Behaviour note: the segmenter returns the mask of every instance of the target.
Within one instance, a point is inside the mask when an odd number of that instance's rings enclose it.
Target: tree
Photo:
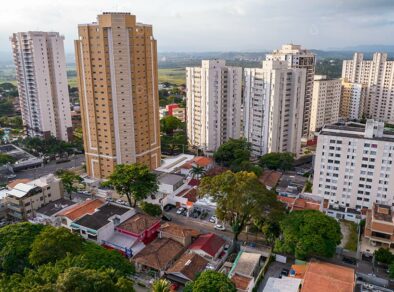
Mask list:
[[[185,129],[185,123],[184,123],[180,120],[177,118],[173,116],[165,116],[160,120],[161,132],[166,134],[169,135],[173,135],[173,134],[175,131]]]
[[[192,282],[188,282],[184,290],[186,292],[208,292],[212,291],[223,292],[237,292],[236,288],[234,284],[225,274],[218,272],[210,270],[206,270],[199,275],[196,280]]]
[[[250,158],[250,150],[251,144],[243,138],[240,139],[231,139],[222,145],[215,151],[213,156],[216,162],[222,166],[228,167],[235,172],[243,170],[242,163],[249,162]]]
[[[276,170],[280,170],[284,171],[292,169],[294,160],[294,155],[291,153],[285,152],[281,153],[277,153],[271,152],[273,153],[268,153],[264,155],[260,158],[260,165],[265,168]]]
[[[108,186],[112,187],[122,196],[126,196],[128,200],[130,206],[135,207],[137,202],[142,200],[146,198],[149,194],[155,193],[158,189],[157,176],[149,170],[147,166],[140,164],[132,164],[128,165],[124,164],[118,164],[115,169],[115,170],[109,177],[107,181],[102,184],[104,186]]]
[[[234,240],[236,240],[246,224],[253,219],[260,219],[268,217],[272,209],[280,205],[276,199],[276,195],[272,192],[268,191],[258,180],[257,176],[253,173],[243,171],[236,173],[227,171],[214,177],[204,177],[199,187],[199,194],[205,196],[211,196],[217,204],[216,214],[220,220],[223,220],[230,225],[234,234]]]
[[[71,194],[77,190],[77,189],[76,185],[82,183],[83,179],[80,176],[73,172],[69,170],[63,169],[56,171],[56,174],[61,180],[63,184],[65,190],[70,197],[71,199]]]
[[[340,243],[342,236],[339,223],[334,219],[318,211],[312,210],[305,210],[303,211],[293,211],[282,220],[280,224],[283,236],[281,240],[276,240],[275,245],[275,251],[295,255],[296,258],[301,259],[306,259],[313,256],[331,257],[335,254],[336,246]]]
[[[3,164],[11,163],[11,164],[15,162],[16,160],[13,156],[7,155],[9,154],[0,153],[0,165],[5,165]]]
[[[55,262],[56,260],[64,258],[68,253],[73,254],[79,253],[82,247],[82,238],[75,235],[65,228],[57,228],[50,226],[46,226],[41,232],[34,240],[31,246],[31,251],[29,256],[29,260],[32,265],[36,266],[51,262]]]
[[[171,116],[167,116],[162,118],[160,122],[161,126],[161,147],[164,152],[168,152],[172,155],[176,151],[184,150],[182,148],[186,146],[187,144],[186,128],[186,124],[175,117]]]
[[[200,178],[205,174],[205,170],[204,167],[200,166],[192,166],[191,171],[190,169],[190,173],[194,179],[194,177],[197,177],[198,179]]]
[[[380,248],[374,252],[375,261],[386,264],[391,264],[394,260],[394,256],[390,251],[389,249],[383,248],[382,247]]]
[[[156,204],[153,204],[148,202],[143,201],[140,205],[141,209],[146,213],[152,216],[157,217],[161,215],[162,214],[162,210],[160,206]]]
[[[154,292],[170,292],[170,282],[168,280],[162,279],[158,279],[153,282],[152,289],[151,291]]]

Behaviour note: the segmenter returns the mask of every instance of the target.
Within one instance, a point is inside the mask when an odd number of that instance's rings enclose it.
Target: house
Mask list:
[[[282,175],[282,172],[271,170],[265,170],[259,178],[259,181],[264,185],[265,185],[268,190],[270,190],[274,188],[278,183]]]
[[[145,244],[149,243],[157,237],[158,230],[160,229],[160,219],[141,213],[137,213],[131,217],[126,220],[122,223],[115,227],[115,230],[120,233],[128,235],[136,238]]]
[[[180,175],[168,173],[164,173],[160,175],[159,175],[158,179],[159,185],[159,192],[167,194],[170,194],[174,192],[178,189],[184,184],[183,179],[184,181],[184,177]]]
[[[202,257],[197,254],[191,253],[185,253],[175,262],[173,266],[169,268],[166,272],[166,276],[169,280],[177,282],[184,285],[186,282],[195,280],[198,274],[205,270],[206,266],[208,265],[208,261]]]
[[[230,278],[233,283],[234,283],[236,288],[238,292],[252,292],[255,284],[254,279],[251,277],[249,277],[237,274],[233,274],[231,278]]]
[[[86,239],[88,239],[97,242],[98,244],[102,244],[112,236],[114,232],[116,226],[123,222],[135,214],[135,210],[127,207],[113,204],[107,203],[95,209],[93,212],[87,214],[71,223],[70,227],[73,233],[77,233]]]
[[[191,228],[187,228],[181,225],[176,224],[171,222],[167,222],[163,224],[162,224],[159,231],[159,238],[168,238],[178,242],[184,246],[185,247],[189,246],[192,242],[194,240],[200,235],[200,232],[196,230]]]
[[[84,215],[93,213],[96,209],[104,205],[104,201],[99,199],[93,199],[95,200],[87,199],[86,201],[79,203],[69,208],[61,211],[55,215],[61,219],[61,226],[62,226],[71,230],[71,226],[70,226],[72,222],[84,216]]]
[[[194,253],[198,254],[203,257],[209,260],[213,260],[218,259],[221,254],[224,250],[225,240],[215,234],[211,233],[207,234],[203,234],[198,237],[189,247],[189,250]]]
[[[325,214],[338,220],[345,220],[354,222],[358,224],[363,218],[364,217],[362,214],[361,210],[357,210],[353,208],[341,206],[337,204],[332,204],[328,203],[328,207],[324,208],[324,212]]]
[[[212,158],[203,156],[198,156],[196,157],[190,161],[187,162],[181,166],[181,174],[187,176],[191,175],[190,174],[190,170],[195,166],[201,167],[205,170],[203,171],[207,171],[214,166],[214,161]]]
[[[365,228],[364,236],[368,244],[375,248],[383,247],[386,248],[394,248],[394,224],[393,213],[390,206],[381,204],[374,203],[373,208],[367,211],[366,221]]]
[[[55,215],[64,210],[67,210],[73,206],[77,204],[76,203],[70,200],[63,198],[58,199],[58,200],[51,202],[37,210],[35,215],[34,222],[42,223],[45,224],[49,224],[58,227],[61,225],[61,219]]]
[[[294,172],[287,172],[282,175],[276,188],[276,192],[277,191],[279,195],[284,196],[293,197],[297,197],[302,191],[308,179],[308,178],[299,175]]]
[[[179,155],[170,157],[162,159],[160,167],[156,168],[155,170],[161,173],[180,173],[180,170],[181,166],[187,162],[192,160],[195,156],[194,155],[186,154],[181,154]]]
[[[26,183],[18,183],[6,192],[6,201],[8,212],[8,216],[18,219],[27,219],[35,216],[35,211],[45,205],[51,202],[59,199],[63,197],[63,186],[60,180],[51,174]]]
[[[137,254],[131,259],[134,263],[138,272],[144,272],[151,271],[155,272],[157,277],[163,276],[165,271],[172,266],[175,262],[181,255],[185,249],[183,245],[176,241],[168,238],[157,238],[146,246]]]
[[[285,204],[286,208],[291,212],[291,211],[304,210],[315,210],[320,211],[322,207],[322,202],[316,201],[311,199],[305,198],[299,197],[301,196],[295,197],[287,197],[278,195],[277,198],[280,201]]]
[[[264,288],[263,292],[297,292],[299,291],[302,280],[300,279],[288,277],[277,278],[273,277],[269,277],[267,282]]]

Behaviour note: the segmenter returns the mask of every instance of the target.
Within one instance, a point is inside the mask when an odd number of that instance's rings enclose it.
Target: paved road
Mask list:
[[[18,172],[15,173],[17,179],[24,178],[33,179],[53,173],[60,169],[64,169],[71,168],[76,166],[80,166],[85,160],[85,157],[82,153],[81,155],[77,155],[74,157],[70,157],[71,161],[63,163],[58,164],[57,165],[55,161],[51,161],[51,162],[41,167],[22,171]]]

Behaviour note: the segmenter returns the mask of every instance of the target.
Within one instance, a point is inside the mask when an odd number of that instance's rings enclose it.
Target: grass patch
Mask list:
[[[349,230],[350,231],[348,240],[345,245],[345,249],[353,251],[357,251],[358,237],[358,233],[357,226],[358,225],[353,222],[347,221],[342,221],[343,224],[346,224]]]
[[[167,82],[178,85],[185,84],[186,82],[186,75],[185,68],[159,68],[158,71],[158,75],[159,83]]]

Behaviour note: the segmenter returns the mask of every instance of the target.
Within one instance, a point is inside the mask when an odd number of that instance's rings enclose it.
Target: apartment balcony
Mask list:
[[[11,210],[21,213],[23,212],[23,207],[22,207],[19,205],[14,204],[10,203],[8,203],[7,207]]]

